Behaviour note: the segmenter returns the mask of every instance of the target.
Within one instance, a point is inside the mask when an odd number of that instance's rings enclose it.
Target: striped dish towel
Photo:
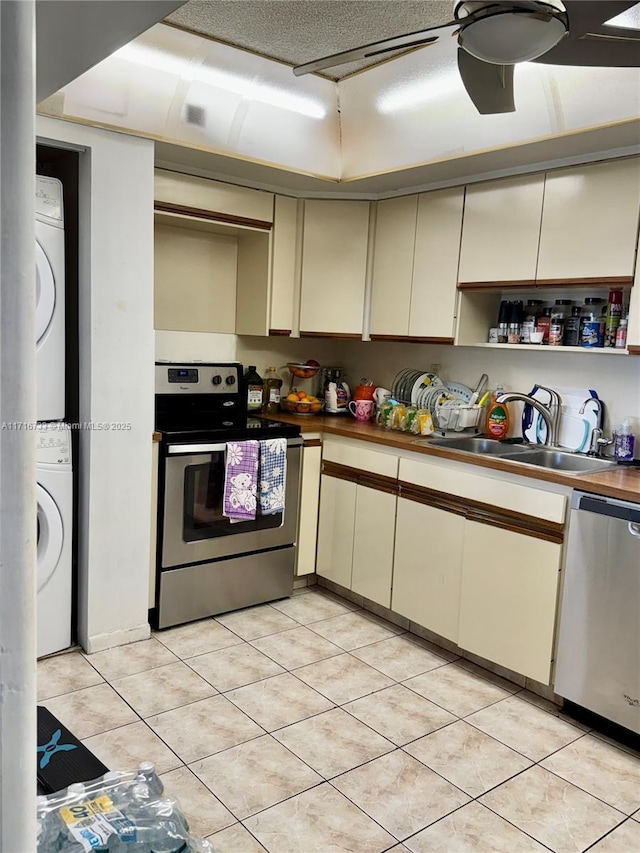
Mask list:
[[[285,508],[286,458],[287,442],[286,438],[260,440],[260,478],[259,501],[261,514],[266,515],[283,513]]]
[[[259,449],[259,441],[252,440],[241,442],[228,442],[226,446],[226,460],[225,481],[223,503],[223,515],[229,518],[232,523],[254,520],[256,516],[256,499],[258,472]]]

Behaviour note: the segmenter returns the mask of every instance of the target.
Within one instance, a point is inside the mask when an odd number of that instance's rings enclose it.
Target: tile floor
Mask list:
[[[142,758],[154,761],[168,791],[179,798],[195,833],[210,838],[216,853],[315,853],[405,851],[424,853],[540,851],[614,853],[640,852],[640,756],[566,719],[556,707],[509,682],[420,639],[316,586],[285,600],[158,633],[152,639],[89,656],[74,652],[39,663],[39,699],[110,768],[132,768]]]

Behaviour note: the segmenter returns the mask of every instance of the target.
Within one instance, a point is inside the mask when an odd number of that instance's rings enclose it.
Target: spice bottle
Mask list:
[[[249,366],[243,377],[245,390],[246,390],[247,410],[251,412],[258,412],[262,409],[263,395],[263,380],[257,372],[255,366]]]
[[[622,318],[616,332],[615,348],[620,349],[626,349],[627,340],[628,318]]]
[[[521,341],[522,305],[522,301],[519,300],[511,302],[509,312],[509,323],[508,328],[507,343],[512,344],[519,344]]]
[[[580,320],[580,339],[579,346],[589,348],[597,348],[603,346],[603,323],[600,311],[600,307],[603,301],[601,298],[589,297],[585,301]]]
[[[581,306],[573,306],[571,309],[571,315],[565,319],[564,330],[564,335],[563,342],[565,346],[570,346],[575,347],[579,346],[580,336],[580,328]]]
[[[263,404],[262,409],[265,414],[274,414],[278,413],[281,396],[282,379],[278,375],[276,368],[273,366],[268,367],[263,379]]]
[[[497,327],[497,343],[507,343],[508,335],[508,330],[510,315],[510,302],[505,300],[500,302]]]
[[[521,329],[521,343],[526,344],[531,343],[530,333],[535,330],[537,320],[542,311],[543,300],[531,299],[527,301],[525,309],[525,315]]]
[[[620,290],[611,290],[609,294],[605,321],[604,344],[606,348],[615,348],[616,334],[622,314],[622,308],[623,292]]]
[[[547,307],[543,311],[542,315],[537,318],[536,323],[536,330],[543,333],[542,344],[549,344],[549,336],[551,321],[551,309]]]

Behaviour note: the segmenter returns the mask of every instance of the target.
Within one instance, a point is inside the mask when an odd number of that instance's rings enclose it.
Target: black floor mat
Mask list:
[[[67,787],[72,783],[93,780],[110,770],[100,761],[64,726],[45,707],[37,706],[37,781],[46,793],[52,793]]]

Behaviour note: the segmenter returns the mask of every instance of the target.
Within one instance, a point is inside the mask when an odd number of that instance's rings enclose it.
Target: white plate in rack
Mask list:
[[[473,390],[462,384],[454,382],[448,382],[446,384],[449,390],[457,400],[468,403],[473,395]]]

